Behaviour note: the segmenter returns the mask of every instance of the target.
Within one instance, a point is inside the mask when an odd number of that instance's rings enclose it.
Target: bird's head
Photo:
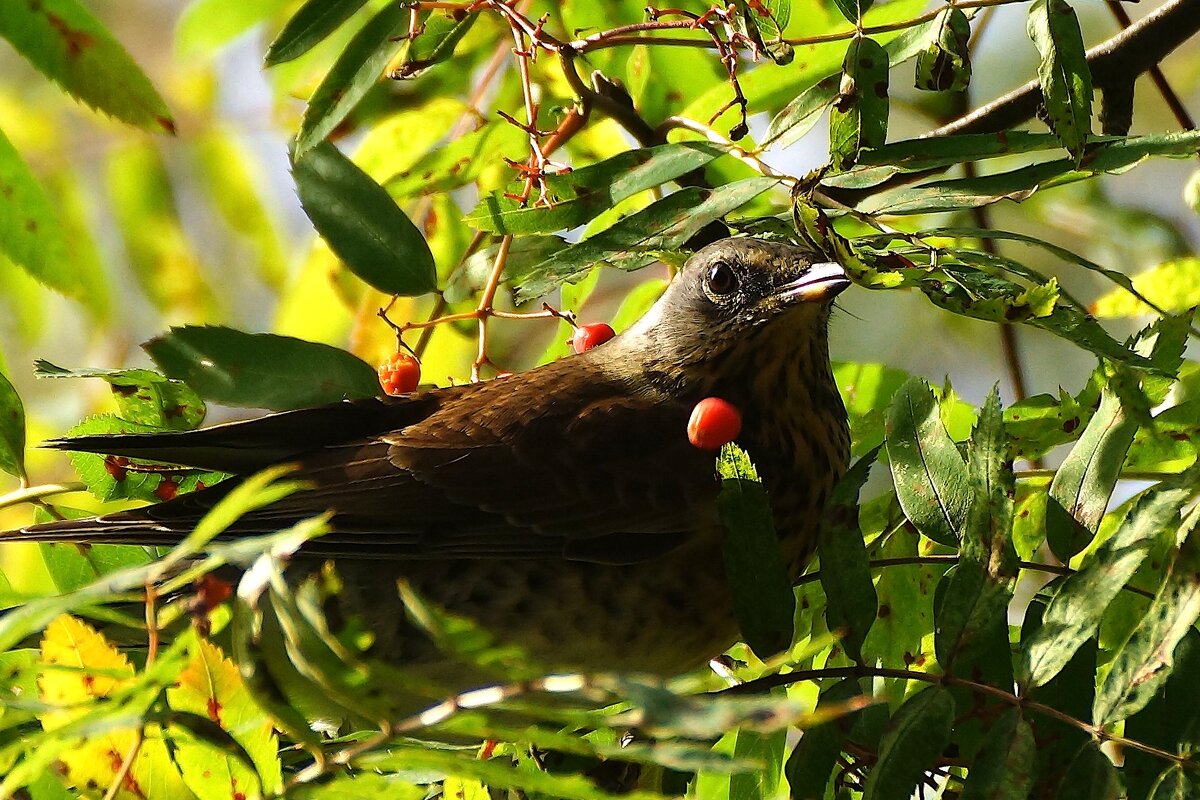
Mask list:
[[[832,299],[850,284],[841,266],[825,261],[808,249],[787,243],[741,238],[721,240],[705,247],[691,257],[653,308],[621,338],[631,346],[644,348],[653,361],[685,368],[702,367],[707,373],[724,362],[741,359],[746,365],[761,361],[767,353],[792,353],[806,358],[817,349],[826,361],[826,328]]]

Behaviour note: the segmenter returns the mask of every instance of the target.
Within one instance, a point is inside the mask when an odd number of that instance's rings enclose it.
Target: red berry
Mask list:
[[[576,353],[582,353],[608,341],[616,335],[614,329],[606,323],[590,323],[576,328],[571,340],[572,347]]]
[[[420,379],[420,363],[413,355],[403,352],[397,352],[379,366],[378,373],[381,387],[388,395],[399,395],[414,391],[418,386]]]
[[[741,415],[737,408],[725,400],[714,397],[708,397],[697,403],[693,410],[687,426],[688,438],[692,445],[703,450],[718,450],[723,445],[733,441],[739,435],[741,428]]]

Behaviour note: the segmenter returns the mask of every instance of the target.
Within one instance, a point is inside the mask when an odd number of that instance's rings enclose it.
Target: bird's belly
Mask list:
[[[670,676],[695,668],[733,644],[737,638],[719,547],[700,542],[644,563],[617,566],[549,559],[414,561],[394,563],[397,580],[404,578],[425,601],[472,619],[502,643],[520,646],[535,664],[550,671],[628,671]],[[372,654],[401,668],[445,664],[448,659],[408,622],[398,599],[380,602],[380,572],[391,564],[353,561],[337,564],[343,583],[344,613],[359,614],[378,637]]]

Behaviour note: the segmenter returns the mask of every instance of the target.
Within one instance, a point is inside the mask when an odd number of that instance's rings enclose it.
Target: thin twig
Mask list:
[[[28,486],[0,496],[0,509],[6,508],[29,502],[35,502],[47,497],[63,494],[85,491],[87,487],[83,482],[68,482],[60,484],[48,484],[33,486]]]

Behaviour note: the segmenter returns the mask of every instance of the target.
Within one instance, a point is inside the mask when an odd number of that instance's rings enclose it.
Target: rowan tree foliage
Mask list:
[[[374,367],[403,345],[421,357],[425,382],[481,380],[567,355],[573,315],[625,328],[650,305],[692,249],[729,232],[809,243],[887,304],[919,296],[918,314],[969,317],[980,349],[1003,346],[1008,371],[977,408],[950,388],[967,364],[946,364],[944,387],[881,363],[840,361],[834,367],[851,419],[855,463],[832,497],[815,562],[795,588],[784,581],[750,454],[727,448],[717,457],[744,643],[703,671],[667,683],[615,674],[550,675],[486,630],[404,593],[410,616],[444,649],[495,674],[497,689],[449,699],[420,718],[378,719],[374,688],[404,679],[403,666],[372,661],[367,630],[326,621],[317,584],[292,591],[280,577],[288,555],[323,531],[324,519],[236,543],[211,541],[239,515],[297,489],[283,470],[249,479],[176,548],[0,544],[0,796],[162,798],[519,796],[601,799],[620,789],[640,798],[996,797],[1179,798],[1200,796],[1200,545],[1199,364],[1190,359],[1200,262],[1178,222],[1200,206],[1200,179],[1194,176],[1173,220],[1113,202],[1108,183],[1147,164],[1194,171],[1200,134],[1158,64],[1200,31],[1200,3],[1165,0],[1133,22],[1115,1],[1108,33],[1087,41],[1065,0],[742,0],[646,7],[642,1],[194,0],[161,39],[174,38],[172,84],[156,85],[82,0],[9,0],[0,7],[0,34],[33,69],[0,79],[0,297],[7,362],[0,379],[0,528],[167,499],[223,476],[91,455],[60,458],[30,446],[55,434],[191,429],[234,408],[281,410],[382,392]],[[229,126],[214,63],[245,32],[255,31],[275,120],[266,133]],[[1026,394],[1027,343],[1046,334],[1093,361],[1092,375],[1053,394]],[[1027,33],[1006,43],[1015,52],[998,100],[981,98],[972,54],[998,15],[1025,14]],[[287,155],[294,192],[316,235],[292,236],[261,154]],[[639,764],[636,780],[604,781],[602,766]],[[209,573],[229,563],[251,568],[236,587]]]

